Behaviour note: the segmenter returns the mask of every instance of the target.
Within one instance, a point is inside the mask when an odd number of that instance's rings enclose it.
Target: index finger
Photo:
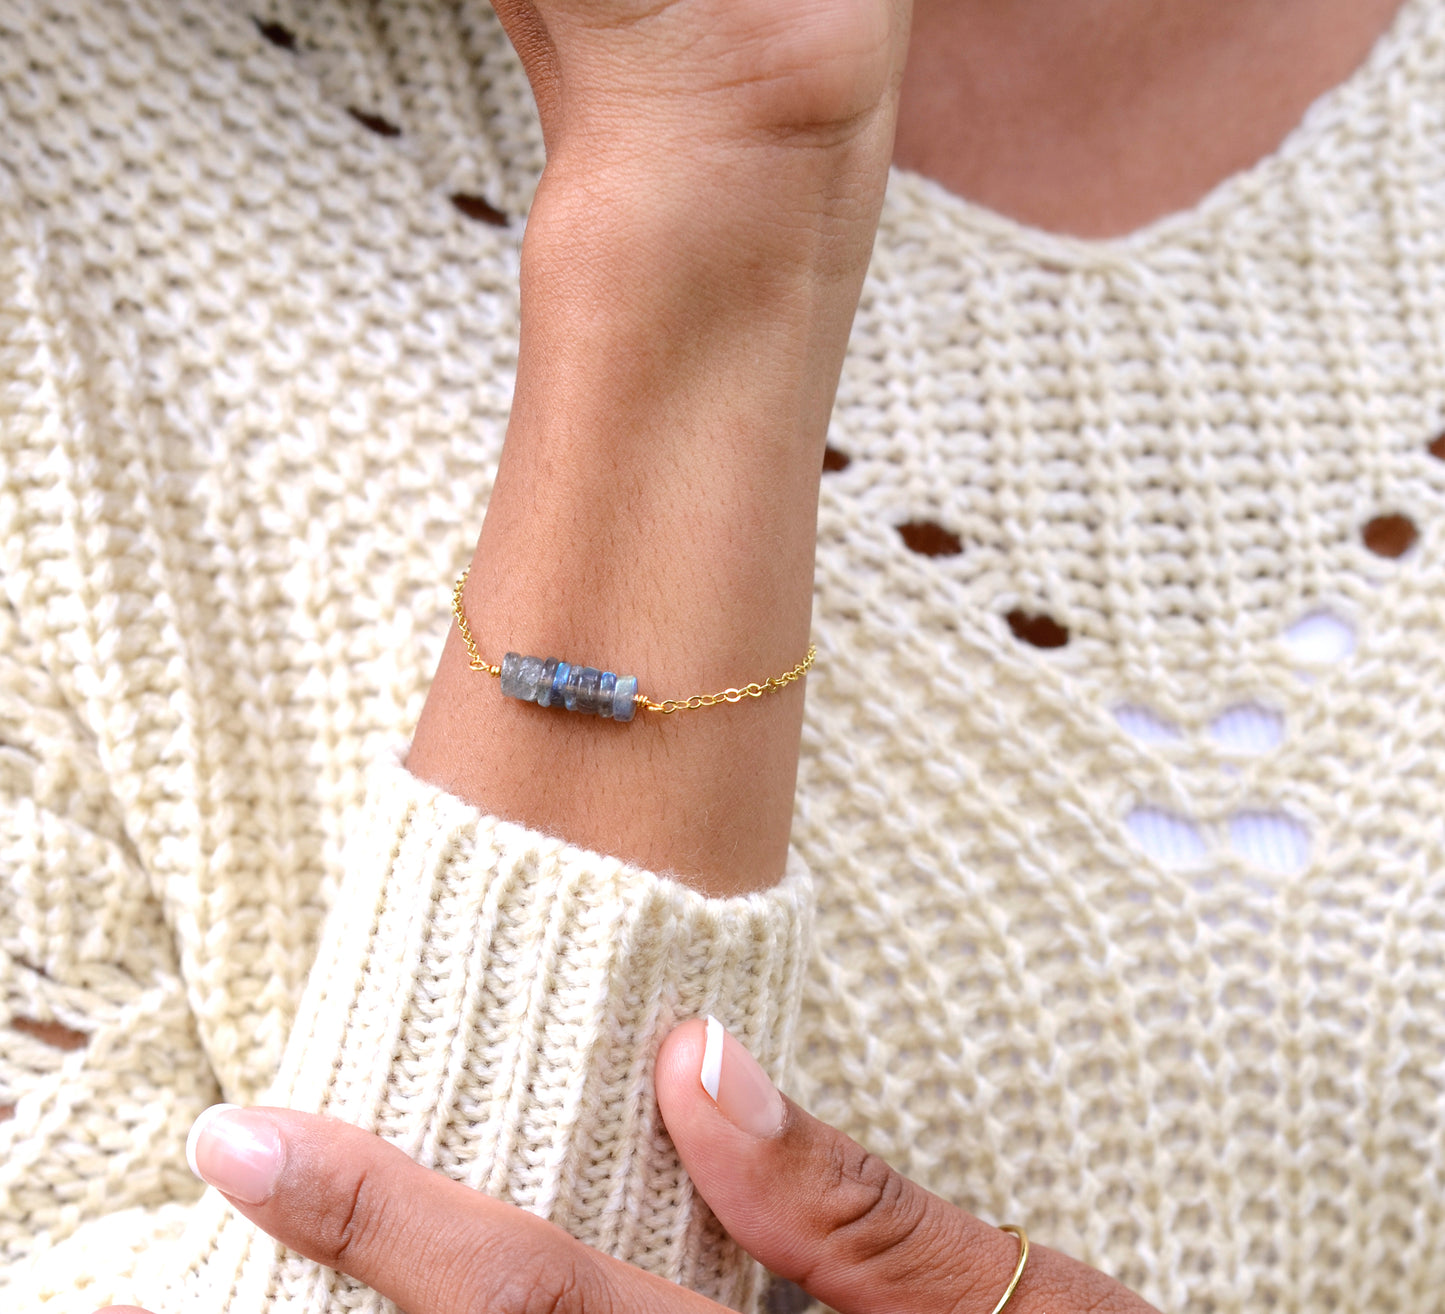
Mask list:
[[[226,1195],[238,1210],[279,1241],[319,1263],[359,1279],[412,1314],[531,1314],[540,1308],[552,1314],[720,1314],[720,1305],[583,1245],[555,1225],[415,1164],[399,1149],[346,1123],[287,1110],[220,1106],[200,1119],[192,1136],[192,1163],[199,1175]]]

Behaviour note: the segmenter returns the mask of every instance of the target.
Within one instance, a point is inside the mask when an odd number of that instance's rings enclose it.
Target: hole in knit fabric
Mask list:
[[[911,521],[897,526],[898,531],[908,549],[920,554],[933,557],[957,555],[962,552],[962,541],[959,536],[936,522],[930,521]]]
[[[1199,864],[1207,855],[1207,846],[1199,828],[1192,822],[1176,814],[1155,808],[1141,806],[1133,809],[1125,818],[1126,827],[1143,849],[1164,867],[1181,868]]]
[[[274,21],[266,21],[259,18],[252,18],[261,35],[272,44],[280,48],[290,51],[295,51],[297,42],[294,32],[282,24]]]
[[[767,1290],[764,1304],[765,1314],[798,1314],[812,1306],[812,1298],[800,1287],[785,1279],[773,1277]]]
[[[1133,738],[1146,742],[1166,742],[1180,740],[1181,733],[1178,727],[1147,707],[1124,703],[1114,708],[1113,714],[1117,723]]]
[[[88,1042],[88,1035],[57,1022],[44,1022],[17,1016],[10,1019],[12,1029],[55,1048],[68,1051],[84,1048]]]
[[[846,469],[851,463],[851,458],[843,451],[828,445],[825,449],[823,459],[823,472],[840,472]]]
[[[15,1115],[15,1105],[11,1104],[0,1105],[0,1123],[13,1119]]]
[[[1284,721],[1280,714],[1259,704],[1248,703],[1230,706],[1211,723],[1210,735],[1222,748],[1250,754],[1262,754],[1279,746],[1284,736]]]
[[[1418,537],[1418,531],[1413,521],[1401,514],[1393,513],[1374,518],[1366,524],[1363,530],[1363,539],[1366,547],[1373,553],[1382,557],[1393,559],[1403,556],[1415,543]]]
[[[1284,638],[1296,659],[1311,664],[1321,664],[1339,661],[1349,656],[1355,648],[1355,632],[1348,623],[1330,612],[1322,611],[1307,615],[1286,630]]]
[[[507,216],[484,198],[475,194],[458,193],[450,195],[450,201],[457,210],[468,218],[497,227],[506,227],[508,222]]]
[[[1233,848],[1248,860],[1265,869],[1282,874],[1294,874],[1304,869],[1309,861],[1311,842],[1308,828],[1283,812],[1265,811],[1251,811],[1234,814],[1229,823],[1230,842]]]
[[[1070,631],[1046,614],[1035,614],[1016,609],[1007,614],[1007,622],[1013,634],[1022,641],[1042,649],[1054,649],[1067,645]]]
[[[374,114],[351,107],[347,111],[356,121],[369,130],[384,137],[397,137],[401,135],[401,128],[379,115]]]
[[[1445,460],[1445,433],[1437,437],[1428,445],[1427,450],[1429,454],[1438,459]]]

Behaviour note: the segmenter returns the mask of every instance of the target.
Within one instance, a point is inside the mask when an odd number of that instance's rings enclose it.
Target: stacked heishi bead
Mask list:
[[[620,676],[589,667],[572,665],[554,658],[544,659],[507,652],[501,664],[501,691],[506,696],[548,707],[554,706],[624,722],[634,719],[638,681],[635,676]]]

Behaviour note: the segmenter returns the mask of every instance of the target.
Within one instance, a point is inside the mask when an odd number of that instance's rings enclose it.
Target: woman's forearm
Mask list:
[[[465,594],[465,606],[480,649],[493,662],[507,651],[562,658],[637,676],[642,691],[656,697],[707,692],[766,679],[795,665],[808,647],[817,492],[826,425],[868,248],[841,255],[827,234],[747,225],[748,215],[699,204],[672,181],[657,188],[617,177],[604,185],[539,193],[524,246],[521,356],[511,426]],[[724,893],[766,887],[784,870],[803,704],[801,684],[756,700],[667,716],[644,712],[625,725],[503,699],[495,681],[469,670],[455,630],[447,645],[407,763],[413,771],[496,814]]]

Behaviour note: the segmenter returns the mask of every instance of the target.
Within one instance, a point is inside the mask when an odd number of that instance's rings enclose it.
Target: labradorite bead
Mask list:
[[[520,699],[526,697],[521,691],[519,679],[522,655],[514,652],[509,652],[504,655],[501,665],[500,685],[502,694],[508,697]]]
[[[544,664],[541,658],[524,656],[514,653],[509,653],[504,656],[501,666],[501,692],[506,696],[526,701],[534,701],[538,691],[538,684]]]
[[[614,687],[612,707],[612,719],[621,722],[627,722],[634,718],[636,707],[635,698],[638,685],[637,676],[619,676]]]
[[[604,718],[611,718],[613,713],[613,700],[617,676],[611,672],[602,672],[596,699],[598,715]]]
[[[566,707],[565,694],[568,680],[572,670],[572,664],[559,660],[551,684],[548,702],[548,706],[559,707]]]
[[[535,701],[544,667],[544,659],[528,656],[522,658],[519,678],[519,682],[523,690],[522,696],[530,701]]]
[[[552,701],[552,692],[556,672],[560,663],[556,658],[549,658],[544,661],[538,679],[535,700],[542,707],[550,706]]]
[[[575,710],[588,714],[596,714],[598,710],[597,698],[602,672],[596,668],[584,667],[574,674],[575,696]],[[569,702],[569,709],[574,705]]]

